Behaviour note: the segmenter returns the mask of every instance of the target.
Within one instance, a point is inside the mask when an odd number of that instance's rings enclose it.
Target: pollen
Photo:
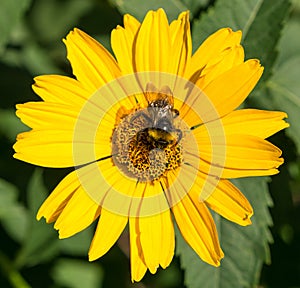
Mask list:
[[[124,174],[141,182],[149,182],[154,181],[166,176],[169,171],[177,169],[183,163],[182,146],[181,141],[179,141],[174,133],[160,130],[152,127],[147,113],[147,109],[140,109],[131,114],[130,114],[123,118],[115,129],[112,139],[112,150],[114,163]]]

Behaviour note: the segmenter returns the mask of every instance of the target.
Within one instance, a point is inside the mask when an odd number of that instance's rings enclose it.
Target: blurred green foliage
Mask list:
[[[81,287],[155,287],[159,288],[200,287],[210,288],[225,287],[300,287],[300,163],[299,159],[300,143],[300,36],[300,1],[272,0],[151,0],[147,1],[133,0],[0,0],[0,75],[1,79],[0,126],[0,288],[24,287],[74,288]],[[227,26],[243,30],[243,42],[246,52],[246,58],[259,58],[265,67],[264,77],[247,101],[246,106],[288,112],[291,128],[272,137],[271,141],[283,150],[285,161],[280,174],[270,178],[254,178],[235,181],[254,206],[253,226],[240,228],[214,214],[220,235],[221,244],[226,254],[221,268],[216,269],[202,262],[177,234],[176,256],[168,269],[159,271],[155,276],[147,274],[141,283],[131,284],[129,272],[129,259],[116,244],[110,252],[97,261],[90,263],[87,259],[87,253],[94,229],[94,225],[69,239],[59,240],[53,225],[45,224],[44,220],[36,221],[35,215],[41,203],[69,170],[65,169],[40,169],[13,159],[12,146],[18,133],[27,129],[14,114],[15,104],[39,100],[30,87],[36,75],[53,73],[71,75],[71,68],[67,61],[65,48],[61,40],[74,27],[81,28],[98,40],[111,51],[109,42],[111,29],[122,23],[122,14],[129,13],[141,20],[149,9],[163,7],[172,21],[181,11],[190,10],[194,50],[210,34],[221,27]]]

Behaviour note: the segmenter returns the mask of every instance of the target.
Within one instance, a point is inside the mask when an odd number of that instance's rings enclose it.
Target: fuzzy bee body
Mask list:
[[[179,114],[178,110],[174,109],[174,102],[173,95],[170,89],[166,86],[157,92],[149,92],[145,94],[148,104],[147,111],[142,111],[137,115],[142,117],[146,120],[147,124],[147,128],[143,129],[138,137],[138,140],[144,139],[154,148],[158,148],[163,149],[171,144],[174,145],[178,144],[182,137],[182,131],[174,127],[174,120]]]

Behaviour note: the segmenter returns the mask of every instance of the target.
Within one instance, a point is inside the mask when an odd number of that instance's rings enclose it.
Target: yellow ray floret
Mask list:
[[[223,27],[210,36],[192,53],[192,42],[188,11],[182,13],[170,24],[163,8],[156,11],[149,11],[141,23],[131,15],[124,15],[124,27],[118,25],[111,33],[112,54],[88,34],[76,28],[63,39],[75,78],[56,75],[37,76],[32,88],[42,101],[18,104],[16,115],[32,130],[18,134],[14,158],[39,166],[57,168],[72,167],[76,168],[62,180],[41,206],[37,215],[38,220],[44,217],[48,223],[54,222],[60,238],[69,237],[85,229],[94,222],[98,222],[89,251],[89,260],[94,261],[109,251],[124,230],[129,232],[131,281],[140,281],[148,269],[152,273],[171,264],[175,248],[174,219],[185,240],[203,260],[214,266],[219,266],[224,255],[220,245],[215,224],[208,207],[231,221],[243,226],[249,225],[254,212],[245,195],[227,179],[242,177],[272,175],[279,172],[278,168],[284,162],[281,150],[265,139],[290,125],[283,120],[288,116],[283,112],[252,109],[237,110],[254,88],[262,75],[264,69],[257,59],[246,59],[241,42],[242,32]]]

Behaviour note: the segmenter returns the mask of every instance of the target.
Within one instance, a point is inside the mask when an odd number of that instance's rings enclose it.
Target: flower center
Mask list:
[[[129,115],[123,118],[115,130],[113,136],[112,141],[113,159],[115,164],[124,174],[141,182],[145,182],[154,181],[166,175],[168,171],[173,170],[179,167],[183,161],[181,140],[183,136],[183,132],[179,128],[179,120],[175,120],[171,111],[169,115],[165,116],[155,120],[154,113],[157,117],[156,111],[151,111],[152,107],[145,109],[140,109]]]

